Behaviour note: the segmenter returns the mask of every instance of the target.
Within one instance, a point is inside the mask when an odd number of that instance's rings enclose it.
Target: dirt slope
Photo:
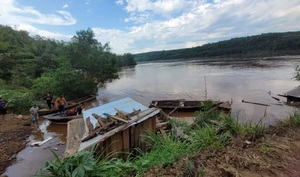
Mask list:
[[[263,138],[256,140],[256,142],[246,143],[244,139],[235,139],[231,145],[223,149],[204,152],[199,152],[198,154],[178,160],[177,162],[171,165],[163,167],[157,167],[144,174],[145,177],[162,177],[181,176],[188,177],[188,176],[223,177],[283,177],[287,176],[292,177],[300,177],[300,128],[274,127],[269,127]]]

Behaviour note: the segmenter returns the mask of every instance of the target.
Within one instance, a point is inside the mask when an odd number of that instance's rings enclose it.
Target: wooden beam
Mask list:
[[[106,120],[104,118],[97,114],[93,113],[92,115],[97,119],[99,124],[103,127],[107,127],[106,123],[102,120]]]
[[[261,103],[253,102],[245,101],[243,98],[242,102],[245,103],[253,104],[258,105],[265,106],[269,106],[271,105]]]

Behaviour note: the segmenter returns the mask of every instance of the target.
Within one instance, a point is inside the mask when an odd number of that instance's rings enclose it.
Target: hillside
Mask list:
[[[284,33],[270,33],[252,36],[243,37],[235,38],[228,40],[203,45],[198,47],[182,49],[157,51],[145,53],[135,54],[135,61],[144,61],[165,60],[170,59],[189,58],[212,57],[252,57],[267,56],[290,55],[296,55],[300,54],[300,32],[286,32]]]

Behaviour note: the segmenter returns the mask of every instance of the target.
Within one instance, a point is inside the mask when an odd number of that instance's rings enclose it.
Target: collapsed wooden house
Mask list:
[[[142,137],[150,132],[156,132],[157,120],[161,119],[160,109],[156,108],[149,108],[129,98],[125,98],[120,100],[119,100],[103,105],[87,110],[83,112],[83,119],[78,119],[68,122],[68,128],[67,145],[64,157],[68,156],[77,152],[90,149],[97,145],[97,153],[104,156],[109,155],[112,157],[126,157],[129,153],[138,148],[144,151],[149,148]]]

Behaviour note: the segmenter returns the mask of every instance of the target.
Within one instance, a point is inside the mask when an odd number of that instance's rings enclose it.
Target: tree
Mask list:
[[[126,53],[122,55],[121,58],[121,66],[132,66],[136,65],[136,63],[134,59],[134,55],[133,55],[130,53]]]
[[[90,29],[78,31],[74,37],[73,37],[71,42],[68,46],[66,58],[69,58],[71,63],[74,68],[79,69],[89,78],[93,78],[94,80],[99,82],[104,81],[107,79],[113,78],[117,71],[117,67],[116,63],[117,57],[116,55],[110,52],[110,48],[107,42],[103,47],[101,43],[96,40],[93,31],[89,28]]]
[[[293,78],[297,80],[298,81],[300,81],[300,67],[298,64],[295,70]]]

